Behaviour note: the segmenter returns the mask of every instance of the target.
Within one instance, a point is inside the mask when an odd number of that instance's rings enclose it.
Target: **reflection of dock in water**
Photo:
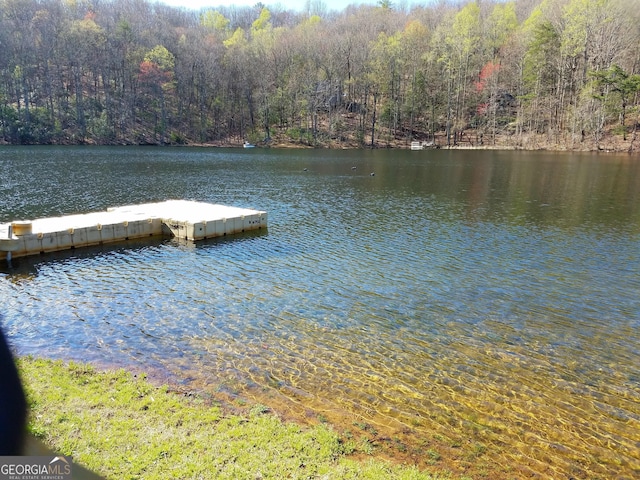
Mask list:
[[[165,235],[187,240],[199,240],[218,237],[267,227],[267,213],[262,211],[184,200],[172,200],[163,202],[110,208],[106,211],[14,222],[0,225],[0,259],[71,249],[147,237]]]

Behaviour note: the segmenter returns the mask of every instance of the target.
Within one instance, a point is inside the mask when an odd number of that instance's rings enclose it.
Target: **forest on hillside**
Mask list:
[[[526,148],[602,149],[613,143],[629,151],[638,150],[640,123],[640,0],[481,0],[471,1],[439,0],[410,8],[382,0],[375,6],[347,6],[342,12],[328,11],[321,0],[308,0],[303,13],[258,4],[253,7],[231,7],[193,11],[144,0],[0,0],[0,144],[238,144],[245,140],[265,145],[286,143],[311,146],[364,147],[407,146],[413,139],[443,145],[497,145]]]

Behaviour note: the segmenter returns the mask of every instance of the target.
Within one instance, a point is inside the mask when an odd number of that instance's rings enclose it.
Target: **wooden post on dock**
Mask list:
[[[9,223],[8,230],[8,238],[11,239],[12,239],[13,235],[13,226],[10,224]],[[11,259],[11,251],[9,251],[6,253],[6,257],[7,263],[9,263],[10,265]]]

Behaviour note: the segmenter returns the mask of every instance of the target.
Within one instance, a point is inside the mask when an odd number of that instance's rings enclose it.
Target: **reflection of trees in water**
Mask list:
[[[422,180],[431,183],[435,192],[466,203],[470,216],[500,221],[529,222],[559,226],[578,226],[584,223],[620,226],[625,226],[640,218],[640,163],[621,157],[611,158],[589,154],[549,154],[518,152],[465,152],[456,152],[469,158],[454,167],[441,165],[423,173]]]

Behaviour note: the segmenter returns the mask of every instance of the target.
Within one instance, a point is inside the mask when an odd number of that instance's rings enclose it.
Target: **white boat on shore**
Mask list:
[[[426,148],[434,148],[436,144],[432,141],[430,142],[412,141],[410,145],[410,149],[413,150],[422,150]]]
[[[246,148],[255,148],[255,145],[254,145],[247,141],[246,141],[243,143],[243,147]]]

